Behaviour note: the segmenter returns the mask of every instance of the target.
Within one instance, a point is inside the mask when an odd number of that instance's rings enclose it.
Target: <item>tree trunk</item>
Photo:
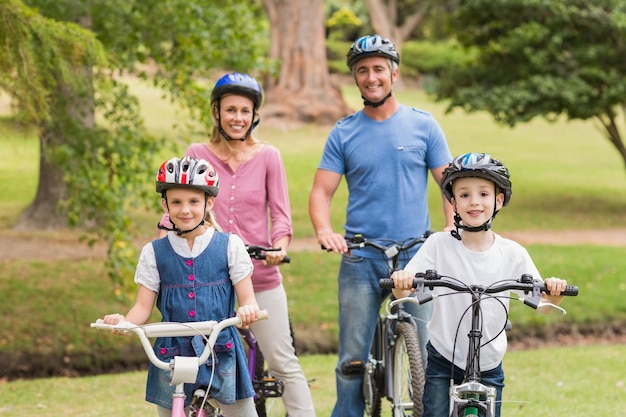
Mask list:
[[[54,146],[52,143],[56,142],[55,134],[51,131],[43,131],[40,136],[39,180],[38,185],[38,189],[34,200],[19,217],[15,225],[15,229],[26,230],[41,230],[62,228],[67,226],[67,219],[65,211],[61,210],[58,203],[64,199],[66,191],[66,186],[63,180],[64,171],[50,163],[47,150]]]
[[[398,5],[396,1],[378,0],[368,0],[366,1],[373,28],[380,35],[391,40],[394,44],[402,62],[402,48],[403,44],[416,27],[420,25],[428,12],[430,7],[430,1],[422,1],[416,8],[414,13],[402,17],[403,21],[401,25],[399,21]],[[395,83],[395,89],[401,90],[405,87],[400,74]]]
[[[290,0],[262,0],[271,26],[271,37],[270,58],[279,62],[281,67],[277,78],[267,77],[264,81],[266,100],[261,110],[263,122],[278,120],[283,124],[304,122],[322,124],[333,124],[339,119],[351,113],[342,96],[339,87],[331,80],[327,65],[325,43],[325,32],[323,6],[323,0],[294,1]]]
[[[40,156],[38,189],[34,200],[20,216],[15,225],[16,229],[25,230],[60,229],[68,226],[67,211],[60,205],[67,196],[67,185],[64,179],[65,171],[71,170],[72,161],[66,162],[63,166],[59,166],[52,153],[56,149],[68,142],[68,132],[83,132],[87,129],[93,129],[95,125],[94,104],[93,91],[79,93],[70,86],[66,85],[59,85],[56,90],[51,107],[51,120],[41,127],[40,140]],[[82,68],[75,71],[75,76],[82,77],[86,81],[86,85],[91,85],[91,68]]]
[[[72,75],[83,81],[76,84],[82,87],[68,85],[62,81],[62,77],[58,76],[56,85],[50,98],[51,118],[40,128],[40,157],[38,189],[34,200],[19,217],[15,225],[15,229],[26,230],[40,230],[64,228],[68,226],[67,210],[60,204],[67,198],[67,184],[64,178],[65,172],[71,169],[72,161],[68,161],[61,167],[51,152],[69,141],[67,135],[76,134],[95,127],[94,93],[92,83],[92,67],[76,67]],[[87,15],[81,18],[78,23],[83,27],[91,28],[91,17]],[[75,172],[71,175],[81,175]]]

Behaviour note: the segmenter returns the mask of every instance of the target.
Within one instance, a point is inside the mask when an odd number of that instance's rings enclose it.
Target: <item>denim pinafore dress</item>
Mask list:
[[[219,321],[232,316],[235,308],[235,292],[229,276],[228,263],[228,234],[216,231],[206,249],[195,258],[188,258],[178,255],[171,246],[167,237],[153,241],[153,245],[160,279],[160,290],[156,303],[164,321],[183,322],[213,320]],[[236,400],[254,396],[254,391],[247,370],[247,364],[243,347],[237,331],[234,327],[228,327],[221,332],[214,347],[215,354],[199,370],[196,384],[185,384],[186,406],[190,403],[194,389],[200,386],[205,387],[211,382],[210,396],[225,404],[233,404]],[[157,338],[153,346],[156,356],[163,361],[169,361],[176,356],[199,356],[204,348],[204,339],[200,336],[190,337]],[[159,369],[150,363],[149,367],[146,391],[146,401],[171,409],[172,403],[171,397],[175,387],[169,384],[171,372]],[[212,381],[211,376],[213,366],[215,369]]]

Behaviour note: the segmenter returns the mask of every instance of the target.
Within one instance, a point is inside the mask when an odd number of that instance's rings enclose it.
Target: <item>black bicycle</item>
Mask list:
[[[383,395],[391,402],[392,417],[422,416],[422,398],[424,382],[424,370],[416,324],[412,315],[405,311],[402,305],[405,299],[395,300],[390,296],[386,298],[384,311],[377,319],[374,335],[366,364],[359,361],[342,364],[342,373],[364,373],[363,392],[365,400],[365,411],[368,416],[379,417],[381,413],[381,402]],[[390,273],[396,270],[402,255],[408,256],[408,250],[425,241],[431,232],[427,232],[424,236],[399,242],[388,239],[369,240],[360,235],[345,239],[349,250],[371,247],[379,250],[388,264]]]
[[[558,306],[541,302],[542,292],[549,293],[543,281],[534,278],[528,274],[524,274],[518,279],[511,279],[499,281],[487,286],[465,284],[461,280],[451,277],[439,275],[434,271],[430,270],[423,273],[417,273],[413,281],[413,286],[416,290],[415,294],[405,298],[418,305],[432,301],[434,298],[462,293],[470,293],[472,299],[471,306],[468,310],[471,315],[471,329],[468,334],[469,346],[464,377],[461,383],[454,383],[450,388],[450,417],[495,417],[496,397],[496,389],[481,383],[479,364],[480,348],[492,340],[481,343],[482,333],[481,301],[487,298],[506,298],[521,301],[526,305],[535,309],[542,306],[549,306],[557,309],[565,314],[565,310]],[[578,288],[574,286],[568,286],[560,295],[569,296],[578,296]],[[437,295],[429,291],[439,287],[453,289],[451,293]],[[381,288],[393,288],[393,279],[380,279]],[[526,296],[517,298],[509,295],[509,291],[521,291]],[[508,317],[504,317],[502,331],[505,331],[508,322]]]

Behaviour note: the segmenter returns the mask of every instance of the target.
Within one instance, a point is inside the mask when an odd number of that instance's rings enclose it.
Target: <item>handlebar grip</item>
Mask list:
[[[258,319],[261,320],[267,319],[269,318],[269,314],[267,309],[261,309],[260,311],[259,309],[259,314]]]
[[[573,286],[567,285],[565,290],[559,294],[562,296],[577,296],[579,291],[578,287],[577,286]],[[545,285],[540,289],[548,294],[549,294],[549,292],[546,287]]]
[[[381,278],[383,279],[379,279],[379,284],[380,288],[385,289],[393,289],[394,287],[394,281],[390,278]]]
[[[282,260],[282,263],[290,263],[290,259],[291,260],[289,256],[285,256]]]

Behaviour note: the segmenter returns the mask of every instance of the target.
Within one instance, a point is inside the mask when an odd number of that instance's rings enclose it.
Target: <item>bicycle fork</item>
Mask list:
[[[450,388],[450,404],[451,416],[455,417],[474,416],[495,417],[496,388],[487,386],[480,382],[480,372],[478,359],[480,356],[481,340],[482,334],[480,330],[481,325],[480,304],[480,295],[472,295],[473,300],[472,309],[472,327],[468,335],[469,341],[469,347],[468,356],[474,359],[469,367],[466,371],[465,381],[459,385],[452,384]]]
[[[474,416],[495,417],[496,389],[475,381],[470,381],[459,385],[454,385],[450,387],[450,402],[451,416],[455,417],[468,416]],[[480,401],[481,397],[486,399],[486,401]]]

